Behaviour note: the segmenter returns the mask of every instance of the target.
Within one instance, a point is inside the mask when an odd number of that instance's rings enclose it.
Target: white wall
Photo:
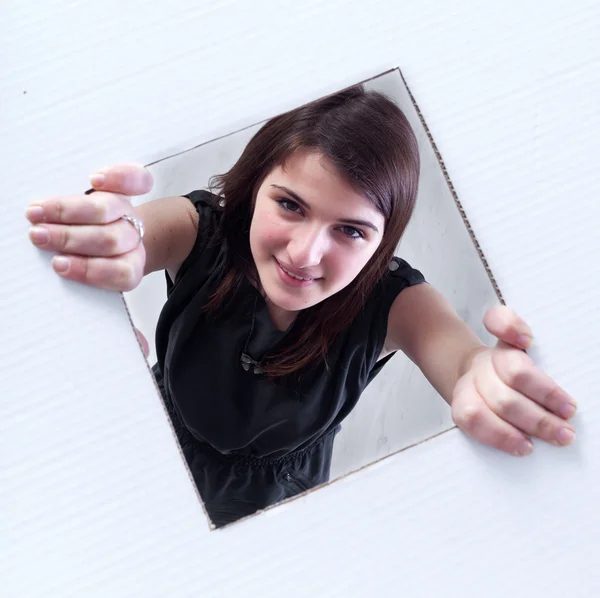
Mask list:
[[[0,401],[0,578],[6,598],[261,596],[274,597],[452,596],[498,598],[527,596],[596,598],[600,593],[596,540],[600,535],[600,406],[596,396],[600,383],[599,259],[600,99],[600,7],[596,0],[559,1],[507,0],[501,3],[379,0],[240,2],[55,0],[41,3],[4,2],[0,30],[0,159],[2,179],[0,254],[4,268],[0,297],[2,386]],[[94,169],[119,161],[151,163],[398,65],[402,66],[508,304],[529,321],[537,338],[532,353],[537,363],[579,401],[576,444],[564,450],[536,441],[533,455],[520,460],[477,445],[454,429],[310,493],[218,532],[210,529],[118,295],[69,284],[51,273],[48,257],[30,245],[23,213],[27,202],[56,194],[83,192]]]

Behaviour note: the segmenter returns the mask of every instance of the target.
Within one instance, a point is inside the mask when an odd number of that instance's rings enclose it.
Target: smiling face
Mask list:
[[[319,153],[295,152],[283,166],[278,166],[269,173],[258,190],[250,231],[250,246],[259,277],[272,315],[282,328],[287,327],[298,311],[312,306],[335,294],[353,281],[375,252],[382,239],[384,230],[384,217],[369,201],[355,190],[337,174],[333,165]]]

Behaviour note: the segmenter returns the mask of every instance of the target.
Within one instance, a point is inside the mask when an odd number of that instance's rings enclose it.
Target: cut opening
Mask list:
[[[123,294],[133,326],[141,334],[140,345],[145,350],[178,442],[212,529],[219,529],[315,490],[454,428],[449,407],[414,363],[399,351],[390,356],[381,351],[378,371],[349,409],[342,400],[333,411],[326,398],[309,394],[313,411],[300,403],[298,408],[282,409],[281,421],[276,420],[277,393],[260,373],[260,360],[243,361],[250,345],[285,340],[285,333],[275,325],[285,310],[271,309],[269,303],[277,304],[254,287],[241,287],[239,309],[229,314],[223,323],[204,329],[202,316],[177,320],[176,308],[193,304],[196,315],[201,311],[190,280],[194,275],[211,277],[210,261],[223,259],[223,246],[206,241],[201,252],[181,265],[185,272],[173,279],[163,271],[148,274],[136,290]],[[418,284],[416,270],[448,299],[460,316],[488,346],[495,342],[481,322],[487,309],[504,301],[458,197],[425,120],[398,68],[361,82],[365,90],[380,91],[401,109],[417,139],[420,162],[416,208],[396,250],[389,276],[409,279],[406,288]],[[156,182],[151,194],[134,200],[136,207],[159,198],[187,195],[205,216],[216,211],[218,220],[226,213],[222,200],[210,207],[209,181],[213,176],[230,171],[263,123],[259,123],[147,165]],[[277,215],[276,230],[267,226],[256,234],[257,256],[277,236],[270,247],[278,256],[287,255],[286,244],[309,217],[295,214]],[[336,258],[352,267],[353,241],[334,237],[341,229],[332,227],[325,247],[335,246]],[[182,329],[178,347],[155,346],[159,316],[171,326],[157,335],[164,340],[177,327]],[[239,376],[248,387],[249,404],[238,401],[228,412],[221,407],[240,386],[229,382]],[[331,184],[313,163],[297,166],[297,175],[316,173],[316,182],[304,186],[309,196],[319,182]],[[316,231],[330,215],[333,199],[327,205],[310,223]],[[294,282],[283,280],[284,290],[274,298],[281,303],[293,296]],[[347,209],[370,214],[368,206],[348,200]],[[164,366],[165,348],[180,359]],[[194,339],[202,337],[214,350],[207,353],[207,345],[196,347]],[[283,404],[293,405],[293,392],[286,389]],[[264,212],[260,223],[268,223],[274,212]],[[343,271],[332,267],[330,276],[343,278]],[[363,335],[369,335],[376,328],[363,324]],[[307,266],[317,272],[322,263],[317,260]],[[278,288],[272,280],[262,291]],[[221,367],[214,366],[220,355],[225,356]],[[292,413],[298,414],[298,422],[289,424]],[[244,348],[241,361],[231,358]],[[365,338],[365,344],[378,346],[375,340]],[[343,187],[328,186],[333,195]]]

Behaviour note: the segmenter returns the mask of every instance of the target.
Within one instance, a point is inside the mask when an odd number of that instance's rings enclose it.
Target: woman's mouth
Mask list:
[[[285,283],[289,285],[299,287],[308,286],[316,282],[320,278],[301,277],[293,273],[288,270],[275,258],[276,264],[277,262],[277,267],[281,280]]]

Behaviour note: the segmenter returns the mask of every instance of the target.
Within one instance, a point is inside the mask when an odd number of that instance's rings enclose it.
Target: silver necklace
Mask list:
[[[244,370],[247,371],[252,367],[254,375],[264,373],[261,362],[253,359],[248,353],[248,346],[254,327],[258,297],[255,298],[250,331],[247,337],[244,348],[241,355],[240,362]]]

